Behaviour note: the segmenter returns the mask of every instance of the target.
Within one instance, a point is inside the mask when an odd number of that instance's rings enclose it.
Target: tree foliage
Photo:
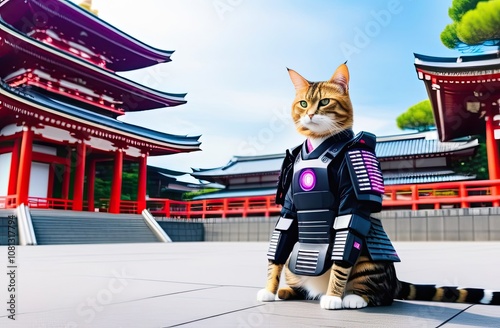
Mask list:
[[[220,190],[221,189],[211,188],[205,188],[198,190],[185,192],[182,196],[182,199],[185,200],[192,200],[194,197],[203,195],[209,193],[215,192]]]
[[[98,166],[98,172],[95,178],[94,187],[94,192],[95,206],[100,206],[100,200],[103,199],[110,200],[112,186],[113,166],[112,164],[106,163]],[[122,174],[122,179],[121,200],[137,200],[138,173],[138,165],[135,163],[125,163]]]
[[[470,158],[461,159],[457,160],[452,160],[451,165],[452,169],[457,173],[468,174],[475,174],[477,180],[485,180],[489,179],[487,156],[485,137],[483,136],[478,136],[479,144],[476,154]]]
[[[500,1],[496,0],[453,0],[452,5],[449,9],[448,13],[453,22],[446,26],[441,34],[441,40],[444,45],[449,48],[456,48],[463,44],[468,45],[479,45],[491,42],[498,42],[500,39]]]
[[[430,101],[427,99],[416,104],[412,106],[404,113],[397,117],[396,122],[398,127],[403,130],[416,130],[420,132],[424,131],[428,131],[432,128],[435,127],[435,123],[433,115],[432,108]]]

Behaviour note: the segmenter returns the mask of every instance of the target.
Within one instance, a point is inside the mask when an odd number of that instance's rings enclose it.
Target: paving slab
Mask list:
[[[266,327],[457,327],[500,327],[500,306],[494,306],[425,302],[395,301],[392,306],[354,310],[327,311],[320,308],[318,301],[281,301],[262,303],[256,301],[256,293],[265,284],[267,269],[267,242],[201,242],[197,243],[169,243],[47,246],[16,246],[14,268],[10,268],[8,247],[0,246],[0,327],[66,328],[85,327]],[[500,242],[394,242],[402,261],[396,267],[399,279],[416,283],[431,283],[493,289],[500,290]],[[15,284],[15,321],[8,318],[9,286]],[[14,281],[7,273],[15,269]]]

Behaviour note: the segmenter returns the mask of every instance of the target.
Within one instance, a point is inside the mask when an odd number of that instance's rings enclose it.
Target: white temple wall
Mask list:
[[[5,153],[0,155],[0,196],[7,196],[8,192],[9,179],[10,175],[10,169],[11,163],[12,153]]]
[[[31,169],[29,190],[28,197],[34,197],[47,198],[48,196],[49,173],[50,167],[50,163],[32,162]],[[51,155],[55,155],[58,153],[56,148],[43,145],[33,144],[33,152],[42,153]]]
[[[46,198],[48,194],[49,171],[50,165],[49,163],[32,162],[31,169],[29,191],[29,197],[35,197]]]

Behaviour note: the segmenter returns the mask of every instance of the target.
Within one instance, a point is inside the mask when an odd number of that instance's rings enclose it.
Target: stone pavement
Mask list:
[[[196,243],[87,245],[15,247],[15,268],[8,268],[8,249],[4,246],[0,247],[0,327],[66,328],[85,327],[266,327],[458,327],[500,327],[500,306],[397,301],[392,306],[354,310],[327,311],[320,309],[318,301],[278,301],[264,304],[256,301],[256,293],[265,283],[267,262],[266,258],[267,242],[202,242]],[[403,262],[396,264],[399,278],[406,281],[487,288],[500,290],[500,242],[400,242],[394,243]],[[8,288],[15,287],[15,321],[8,318],[10,301]]]

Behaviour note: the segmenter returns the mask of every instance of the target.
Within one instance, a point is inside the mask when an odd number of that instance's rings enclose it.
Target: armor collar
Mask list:
[[[324,141],[316,148],[312,152],[308,153],[307,150],[307,140],[302,144],[302,148],[301,155],[303,160],[315,159],[322,155],[325,151],[331,148],[335,148],[341,149],[343,145],[354,138],[354,134],[351,129],[347,129],[330,137]],[[334,153],[336,150],[334,149]],[[335,146],[338,145],[338,147]]]

